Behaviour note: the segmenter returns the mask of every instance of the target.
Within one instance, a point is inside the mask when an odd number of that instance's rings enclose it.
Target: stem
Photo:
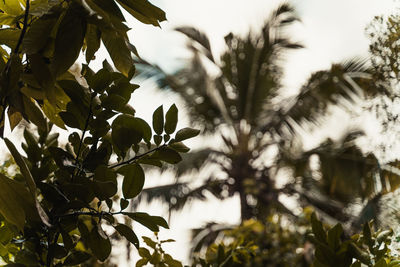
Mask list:
[[[112,169],[121,166],[125,164],[129,164],[136,160],[137,160],[145,156],[162,148],[167,146],[168,145],[164,144],[160,146],[150,150],[142,154],[138,155],[128,160],[118,163],[114,165],[108,166],[109,169]],[[94,175],[93,173],[92,175],[88,176],[89,179],[95,176]]]
[[[72,175],[71,181],[73,181],[76,175],[79,174],[80,170],[80,168],[78,165],[80,152],[82,147],[83,142],[88,126],[90,119],[92,115],[92,104],[94,96],[94,95],[91,94],[91,98],[90,99],[88,116],[87,116],[82,134],[78,148],[78,150],[75,159],[75,165],[78,166],[78,170],[75,170],[73,176]]]
[[[28,18],[30,6],[30,0],[26,0],[26,6],[25,10],[24,17],[23,27],[20,35],[19,38],[18,42],[13,52],[15,53],[19,53],[19,49],[22,44],[23,39],[27,29],[28,25]]]
[[[111,166],[108,167],[110,168],[115,168],[125,164],[129,164],[134,161],[153,152],[158,150],[166,146],[166,144],[164,144],[160,146],[150,150],[142,154],[136,156],[130,159],[116,164]]]
[[[123,214],[123,211],[113,212],[107,212],[103,211],[97,212],[98,211],[94,212],[76,211],[73,212],[65,214],[58,215],[54,216],[58,218],[72,216],[79,216],[83,215],[94,216],[98,217],[104,215],[102,214],[107,214],[112,216],[115,215]]]
[[[89,110],[88,115],[85,122],[84,128],[80,141],[78,148],[77,154],[75,160],[75,164],[77,164],[79,159],[79,155],[82,147],[83,140],[87,130],[91,115],[92,115],[92,103],[93,97],[92,95],[90,101],[89,106]]]
[[[57,242],[58,238],[60,233],[58,232],[57,232],[54,237],[53,241],[51,241],[49,240],[48,252],[46,262],[47,260],[47,262],[46,266],[49,267],[53,266],[54,252],[54,247]]]

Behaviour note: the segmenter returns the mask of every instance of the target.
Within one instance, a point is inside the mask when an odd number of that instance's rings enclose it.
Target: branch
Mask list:
[[[86,119],[83,131],[78,148],[77,154],[75,160],[75,165],[77,165],[79,157],[79,156],[81,149],[85,134],[87,130],[91,115],[92,115],[92,107],[93,95],[91,95],[89,106],[89,110],[88,115]]]
[[[129,164],[134,161],[140,159],[140,158],[158,150],[164,147],[166,147],[166,144],[164,144],[160,146],[150,150],[142,154],[136,156],[130,159],[116,164],[111,166],[108,167],[110,168],[115,168],[125,164]]]
[[[26,6],[24,16],[23,27],[20,35],[19,38],[18,42],[13,52],[15,53],[19,53],[19,49],[22,44],[23,39],[27,29],[28,25],[28,18],[30,6],[30,0],[26,0]]]
[[[56,218],[68,217],[69,216],[79,216],[83,215],[94,216],[98,217],[103,215],[105,214],[113,216],[114,215],[123,214],[123,212],[121,211],[116,212],[96,211],[86,212],[88,211],[75,211],[73,212],[59,215],[55,215]]]
[[[142,154],[136,156],[128,160],[118,163],[114,165],[108,166],[109,169],[115,168],[121,166],[125,164],[129,164],[136,160],[137,160],[145,156],[162,148],[167,146],[168,145],[164,144],[160,146],[150,150]],[[87,178],[89,179],[93,177],[94,177],[94,173]]]

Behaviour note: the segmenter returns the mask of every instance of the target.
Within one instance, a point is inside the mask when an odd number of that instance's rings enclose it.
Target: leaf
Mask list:
[[[53,27],[56,23],[56,19],[52,18],[51,19],[43,17],[33,21],[25,35],[23,39],[22,46],[22,51],[30,55],[37,53],[43,48],[44,48],[49,39]]]
[[[22,119],[22,117],[21,113],[15,110],[13,109],[15,108],[10,107],[8,110],[8,118],[10,126],[11,132],[17,126]]]
[[[152,216],[146,213],[140,212],[123,212],[122,214],[129,216],[130,218],[148,228],[149,229],[154,232],[158,232],[159,230],[159,226],[169,229],[167,222],[161,217],[159,216]]]
[[[119,116],[112,122],[112,130],[111,135],[113,143],[122,151],[126,151],[128,149],[134,144],[138,144],[143,137],[143,131],[141,122],[136,118],[131,115],[124,114]]]
[[[33,198],[34,199],[36,199],[36,185],[34,180],[24,160],[14,145],[8,138],[4,138],[4,141],[8,149],[13,157],[21,172],[25,179],[26,183]]]
[[[12,49],[13,49],[16,47],[19,37],[21,33],[21,30],[17,29],[7,28],[5,29],[0,29],[0,45],[5,45]]]
[[[387,261],[382,257],[381,259],[376,262],[373,266],[374,267],[386,267],[389,265],[385,262]]]
[[[134,64],[132,56],[128,46],[128,41],[126,36],[122,36],[115,31],[108,30],[102,29],[102,34],[101,38],[116,68],[123,74],[127,77],[129,76],[129,73]]]
[[[8,178],[0,173],[0,212],[4,217],[7,221],[17,226],[20,231],[24,229],[26,214],[25,216],[24,205],[28,205],[23,201],[27,199],[26,195],[29,195],[24,185]]]
[[[123,236],[130,242],[138,249],[139,249],[139,241],[136,235],[131,228],[126,225],[122,224],[117,224],[117,225],[113,227],[118,231],[119,234]]]
[[[52,68],[56,77],[58,77],[69,69],[78,57],[83,43],[86,30],[86,21],[84,20],[85,10],[79,5],[74,2],[72,2],[69,7],[58,28],[55,42],[54,55],[52,62]]]
[[[172,134],[175,130],[177,125],[178,117],[178,110],[175,104],[173,104],[169,109],[166,114],[165,119],[166,117],[164,128],[166,133],[168,134]]]
[[[177,152],[186,153],[190,151],[190,148],[185,145],[181,142],[172,142],[174,143],[167,145],[170,147],[177,151]]]
[[[104,69],[101,69],[95,74],[89,78],[87,78],[87,81],[89,85],[92,89],[98,93],[103,93],[106,88],[111,84],[112,80],[112,79],[111,75],[109,71],[103,68]]]
[[[110,241],[108,237],[104,232],[99,223],[91,230],[89,237],[89,246],[96,258],[103,262],[107,259],[111,252],[111,245]]]
[[[142,190],[144,185],[145,177],[144,171],[143,170],[139,164],[131,164],[122,167],[117,171],[120,173],[124,176],[123,180],[122,189],[124,197],[124,198],[129,199],[136,197]]]
[[[86,62],[88,63],[95,58],[95,54],[98,50],[100,47],[100,43],[101,33],[97,26],[93,24],[89,24],[88,23],[85,37],[86,47],[87,45],[86,52]]]
[[[164,119],[163,106],[161,105],[154,111],[153,116],[152,124],[154,130],[157,135],[161,135],[163,131],[164,125]]]
[[[83,263],[91,258],[91,255],[85,252],[81,251],[73,251],[65,260],[63,263],[63,265],[68,266],[75,266],[79,264]]]
[[[121,198],[120,201],[120,206],[121,210],[125,210],[129,205],[129,201],[123,198]]]
[[[180,163],[178,162],[182,161],[182,158],[179,153],[172,149],[167,147],[162,147],[157,151],[156,151],[154,156],[159,159],[168,163],[173,164]]]
[[[22,6],[20,5],[24,3],[20,0],[16,0],[12,1],[0,1],[0,8],[3,12],[11,15],[18,16],[22,14],[23,12]]]
[[[340,223],[339,223],[329,230],[328,231],[327,239],[329,247],[330,246],[335,252],[339,247],[341,242],[340,238],[343,232],[343,229]]]
[[[133,16],[140,21],[147,24],[151,24],[155,26],[159,26],[159,22],[166,20],[165,12],[153,5],[147,0],[117,0],[117,2]]]
[[[118,188],[117,187],[116,173],[112,170],[103,165],[101,165],[96,168],[94,175],[93,183],[93,189],[95,194],[100,200],[104,200],[109,198],[113,196],[117,193]]]
[[[43,113],[34,100],[23,95],[22,96],[25,114],[27,115],[27,119],[29,120],[37,126],[40,130],[45,131],[47,127],[47,122],[45,118]]]
[[[311,220],[312,230],[317,240],[318,240],[323,243],[326,243],[327,241],[326,233],[325,232],[323,228],[322,224],[317,218],[315,213],[312,213],[311,218]]]
[[[200,130],[194,129],[187,127],[188,128],[184,128],[178,131],[175,136],[175,141],[179,142],[187,139],[192,138],[196,136],[200,133]]]

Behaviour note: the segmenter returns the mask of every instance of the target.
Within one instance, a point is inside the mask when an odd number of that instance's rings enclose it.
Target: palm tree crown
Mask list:
[[[171,75],[166,74],[158,67],[141,60],[144,67],[142,74],[156,79],[160,88],[165,88],[178,94],[186,104],[191,121],[206,133],[218,136],[223,140],[221,147],[208,147],[189,153],[183,164],[177,167],[177,174],[181,175],[213,163],[218,168],[211,177],[207,177],[200,187],[187,189],[188,184],[182,182],[172,186],[149,188],[144,191],[147,198],[160,197],[173,202],[171,208],[180,208],[190,199],[205,199],[204,191],[209,191],[220,199],[237,194],[240,196],[241,215],[243,220],[254,217],[261,218],[274,211],[290,212],[279,200],[279,194],[298,194],[303,200],[316,206],[337,219],[348,220],[349,216],[343,212],[343,205],[335,202],[346,203],[350,201],[349,195],[355,194],[366,199],[374,196],[376,192],[364,184],[373,176],[376,169],[377,161],[373,155],[365,155],[352,146],[345,151],[341,148],[336,150],[324,143],[318,148],[309,151],[297,150],[294,157],[297,128],[306,123],[317,123],[330,105],[342,106],[355,102],[359,99],[382,93],[381,89],[373,84],[371,72],[364,60],[354,59],[338,64],[333,64],[330,69],[314,73],[296,96],[288,99],[282,99],[282,64],[288,51],[302,48],[301,44],[292,41],[287,34],[287,28],[298,20],[292,7],[286,3],[274,10],[258,34],[250,34],[244,38],[231,34],[225,36],[226,50],[217,61],[214,56],[207,36],[196,29],[189,27],[176,28],[190,39],[189,49],[193,52],[190,62],[182,69]],[[276,188],[275,181],[280,177],[276,173],[284,167],[290,167],[295,178],[301,177],[301,190],[293,183],[283,188]],[[319,155],[322,180],[317,179],[310,174],[309,162],[312,155]],[[307,186],[311,186],[319,192],[336,200],[323,203],[307,192]],[[345,168],[353,168],[352,176],[360,186],[343,189],[349,169]],[[325,164],[329,158],[331,162],[349,152],[353,157],[344,159],[336,165]],[[210,63],[217,71],[210,74]],[[334,158],[330,158],[327,151],[331,151]],[[336,168],[336,173],[332,175],[332,168]],[[346,145],[353,144],[347,140]],[[271,150],[279,151],[271,154]]]

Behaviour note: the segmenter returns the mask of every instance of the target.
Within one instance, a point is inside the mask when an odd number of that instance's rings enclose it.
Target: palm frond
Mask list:
[[[344,62],[340,64],[333,64],[329,70],[316,72],[312,74],[306,85],[302,87],[300,92],[296,97],[286,102],[290,104],[283,107],[267,119],[269,122],[266,127],[270,127],[279,131],[284,124],[294,132],[294,125],[301,125],[304,123],[317,123],[319,118],[323,117],[329,106],[334,105],[344,108],[347,107],[346,103],[353,103],[362,98],[379,93],[382,89],[373,85],[372,77],[369,73],[369,69],[365,60],[355,58]]]
[[[200,44],[203,49],[202,53],[203,52],[207,58],[213,62],[215,62],[212,53],[209,39],[208,39],[207,35],[195,28],[186,26],[184,27],[179,27],[175,28],[175,30],[182,33],[188,37],[191,41]]]
[[[194,171],[200,171],[201,168],[206,165],[213,161],[213,157],[221,155],[223,155],[223,153],[210,148],[203,148],[205,149],[195,150],[190,152],[182,155],[183,160],[178,164],[175,167],[176,172],[177,176],[181,176],[187,174],[188,174]]]
[[[236,225],[222,224],[221,224],[213,222],[210,222],[199,228],[192,229],[191,234],[192,238],[190,255],[192,255],[199,252],[204,248],[209,246],[213,243],[220,237],[222,236],[224,231],[233,229]]]
[[[201,185],[197,187],[193,188],[189,186],[189,183],[183,183],[179,182],[171,184],[164,185],[152,187],[147,188],[143,189],[138,199],[138,202],[145,201],[149,203],[155,200],[161,200],[169,205],[169,211],[174,211],[181,210],[186,205],[190,204],[192,201],[199,200],[203,201],[207,198],[206,193],[207,192],[211,193],[214,196],[221,199],[221,193],[223,185],[226,181],[210,178]]]

